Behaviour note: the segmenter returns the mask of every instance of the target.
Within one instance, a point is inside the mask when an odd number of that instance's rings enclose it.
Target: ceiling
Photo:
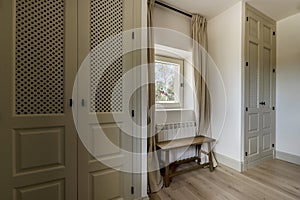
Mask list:
[[[191,13],[199,13],[202,15],[206,16],[207,19],[210,19],[216,16],[232,6],[238,2],[243,0],[161,0],[166,3],[182,10]],[[277,21],[278,21],[292,15],[296,14],[300,12],[300,0],[244,0],[249,4],[267,15]]]
[[[252,6],[259,10],[276,21],[278,21],[285,18],[296,14],[300,12],[300,0],[246,0],[247,3]]]

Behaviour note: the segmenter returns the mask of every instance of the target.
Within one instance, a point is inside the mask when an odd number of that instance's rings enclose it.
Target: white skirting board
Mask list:
[[[237,171],[242,172],[244,167],[242,162],[239,161],[226,156],[225,155],[214,152],[215,155],[217,160],[220,164],[226,165],[226,166],[231,168]],[[277,159],[289,162],[295,164],[300,165],[300,156],[295,155],[279,151],[276,151],[276,159]],[[272,159],[272,156],[268,157],[267,157],[261,160],[258,161],[261,162],[264,160],[268,160]],[[257,164],[258,163],[253,163],[253,165]],[[248,166],[248,168],[250,167],[252,166]]]
[[[218,153],[216,152],[214,152],[214,154],[218,162],[219,163],[227,166],[228,167],[229,167],[239,172],[242,172],[243,166],[242,162],[236,160],[226,156]]]
[[[284,152],[278,151],[276,151],[276,157],[277,159],[285,161],[299,165],[300,165],[300,156],[295,155]]]
[[[143,197],[137,197],[133,199],[135,200],[150,200],[149,196],[148,195]]]

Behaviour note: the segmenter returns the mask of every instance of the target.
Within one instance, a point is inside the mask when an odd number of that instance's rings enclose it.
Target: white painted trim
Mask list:
[[[280,160],[286,161],[294,164],[300,165],[300,156],[287,153],[286,152],[276,151],[276,158]]]
[[[246,138],[245,137],[245,118],[246,114],[245,107],[246,109],[245,103],[246,96],[245,92],[246,92],[245,86],[246,88],[245,81],[245,67],[243,67],[246,62],[245,48],[246,48],[245,44],[246,42],[245,38],[246,38],[245,34],[246,30],[246,3],[244,0],[242,3],[242,45],[241,49],[242,51],[241,76],[242,80],[241,82],[242,86],[241,88],[242,90],[241,95],[242,93],[241,100],[241,143],[241,157],[242,163],[244,163],[244,159],[245,145]],[[242,170],[243,171],[244,171],[243,167]]]
[[[146,196],[135,199],[138,200],[149,200],[150,199],[148,195]]]
[[[242,172],[243,167],[242,162],[239,161],[229,157],[222,154],[221,154],[214,152],[215,157],[216,155],[216,161],[217,159],[218,163],[225,165],[228,167],[229,167],[239,172]]]
[[[136,110],[136,114],[135,119],[137,124],[140,124],[140,126],[136,126],[133,130],[133,144],[134,152],[139,153],[139,156],[133,156],[133,172],[140,172],[138,173],[133,173],[133,185],[135,194],[130,197],[133,199],[148,199],[147,192],[147,139],[141,139],[143,138],[147,138],[147,89],[143,87],[138,92],[137,90],[136,95],[133,95],[133,101],[132,108]],[[134,24],[132,28],[135,28],[136,38],[133,42],[133,46],[132,48],[138,50],[133,53],[133,66],[142,66],[147,63],[147,53],[143,50],[147,45],[147,31],[143,28],[147,27],[147,0],[133,0],[132,5],[133,3],[135,13],[134,14]],[[143,82],[143,80],[147,80],[147,69],[144,67],[138,68],[134,70],[135,74],[134,87],[141,86]]]

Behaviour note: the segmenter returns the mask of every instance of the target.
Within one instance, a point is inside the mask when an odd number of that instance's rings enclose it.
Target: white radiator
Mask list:
[[[196,124],[193,120],[189,122],[170,123],[168,124],[157,124],[156,127],[157,138],[158,142],[176,139],[191,137],[194,137],[196,134]],[[172,150],[170,150],[170,162],[172,162],[196,156],[196,150],[194,146],[192,147],[184,147]],[[164,152],[161,152],[161,156],[160,157],[163,162],[165,160],[165,156]]]

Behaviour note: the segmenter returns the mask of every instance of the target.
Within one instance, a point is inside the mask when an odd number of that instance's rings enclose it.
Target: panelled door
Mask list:
[[[275,22],[247,5],[246,14],[246,29],[245,58],[246,62],[245,71],[245,104],[246,108],[245,115],[245,164],[249,167],[263,160],[273,158],[275,139],[275,44],[275,29],[276,31]]]
[[[131,68],[132,60],[132,56],[131,52],[123,54],[132,42],[131,34],[127,34],[123,35],[122,32],[132,27],[133,19],[133,0],[79,0],[78,32],[79,36],[78,51],[78,62],[79,70],[77,82],[78,86],[76,90],[78,92],[76,100],[77,110],[77,127],[80,138],[78,145],[78,190],[79,200],[132,199],[132,176],[131,171],[132,159],[131,154],[125,155],[121,150],[131,151],[132,147],[132,139],[130,135],[126,134],[123,128],[130,130],[131,116],[124,111],[130,107],[130,102],[126,102],[126,88],[131,86],[127,84],[123,84],[123,75]]]
[[[0,200],[77,200],[77,137],[72,116],[72,111],[68,104],[72,94],[72,88],[77,69],[76,56],[76,30],[77,3],[73,0],[53,0],[49,1],[41,0],[1,0],[0,5],[0,56],[1,68],[0,79],[1,83],[0,126]]]

